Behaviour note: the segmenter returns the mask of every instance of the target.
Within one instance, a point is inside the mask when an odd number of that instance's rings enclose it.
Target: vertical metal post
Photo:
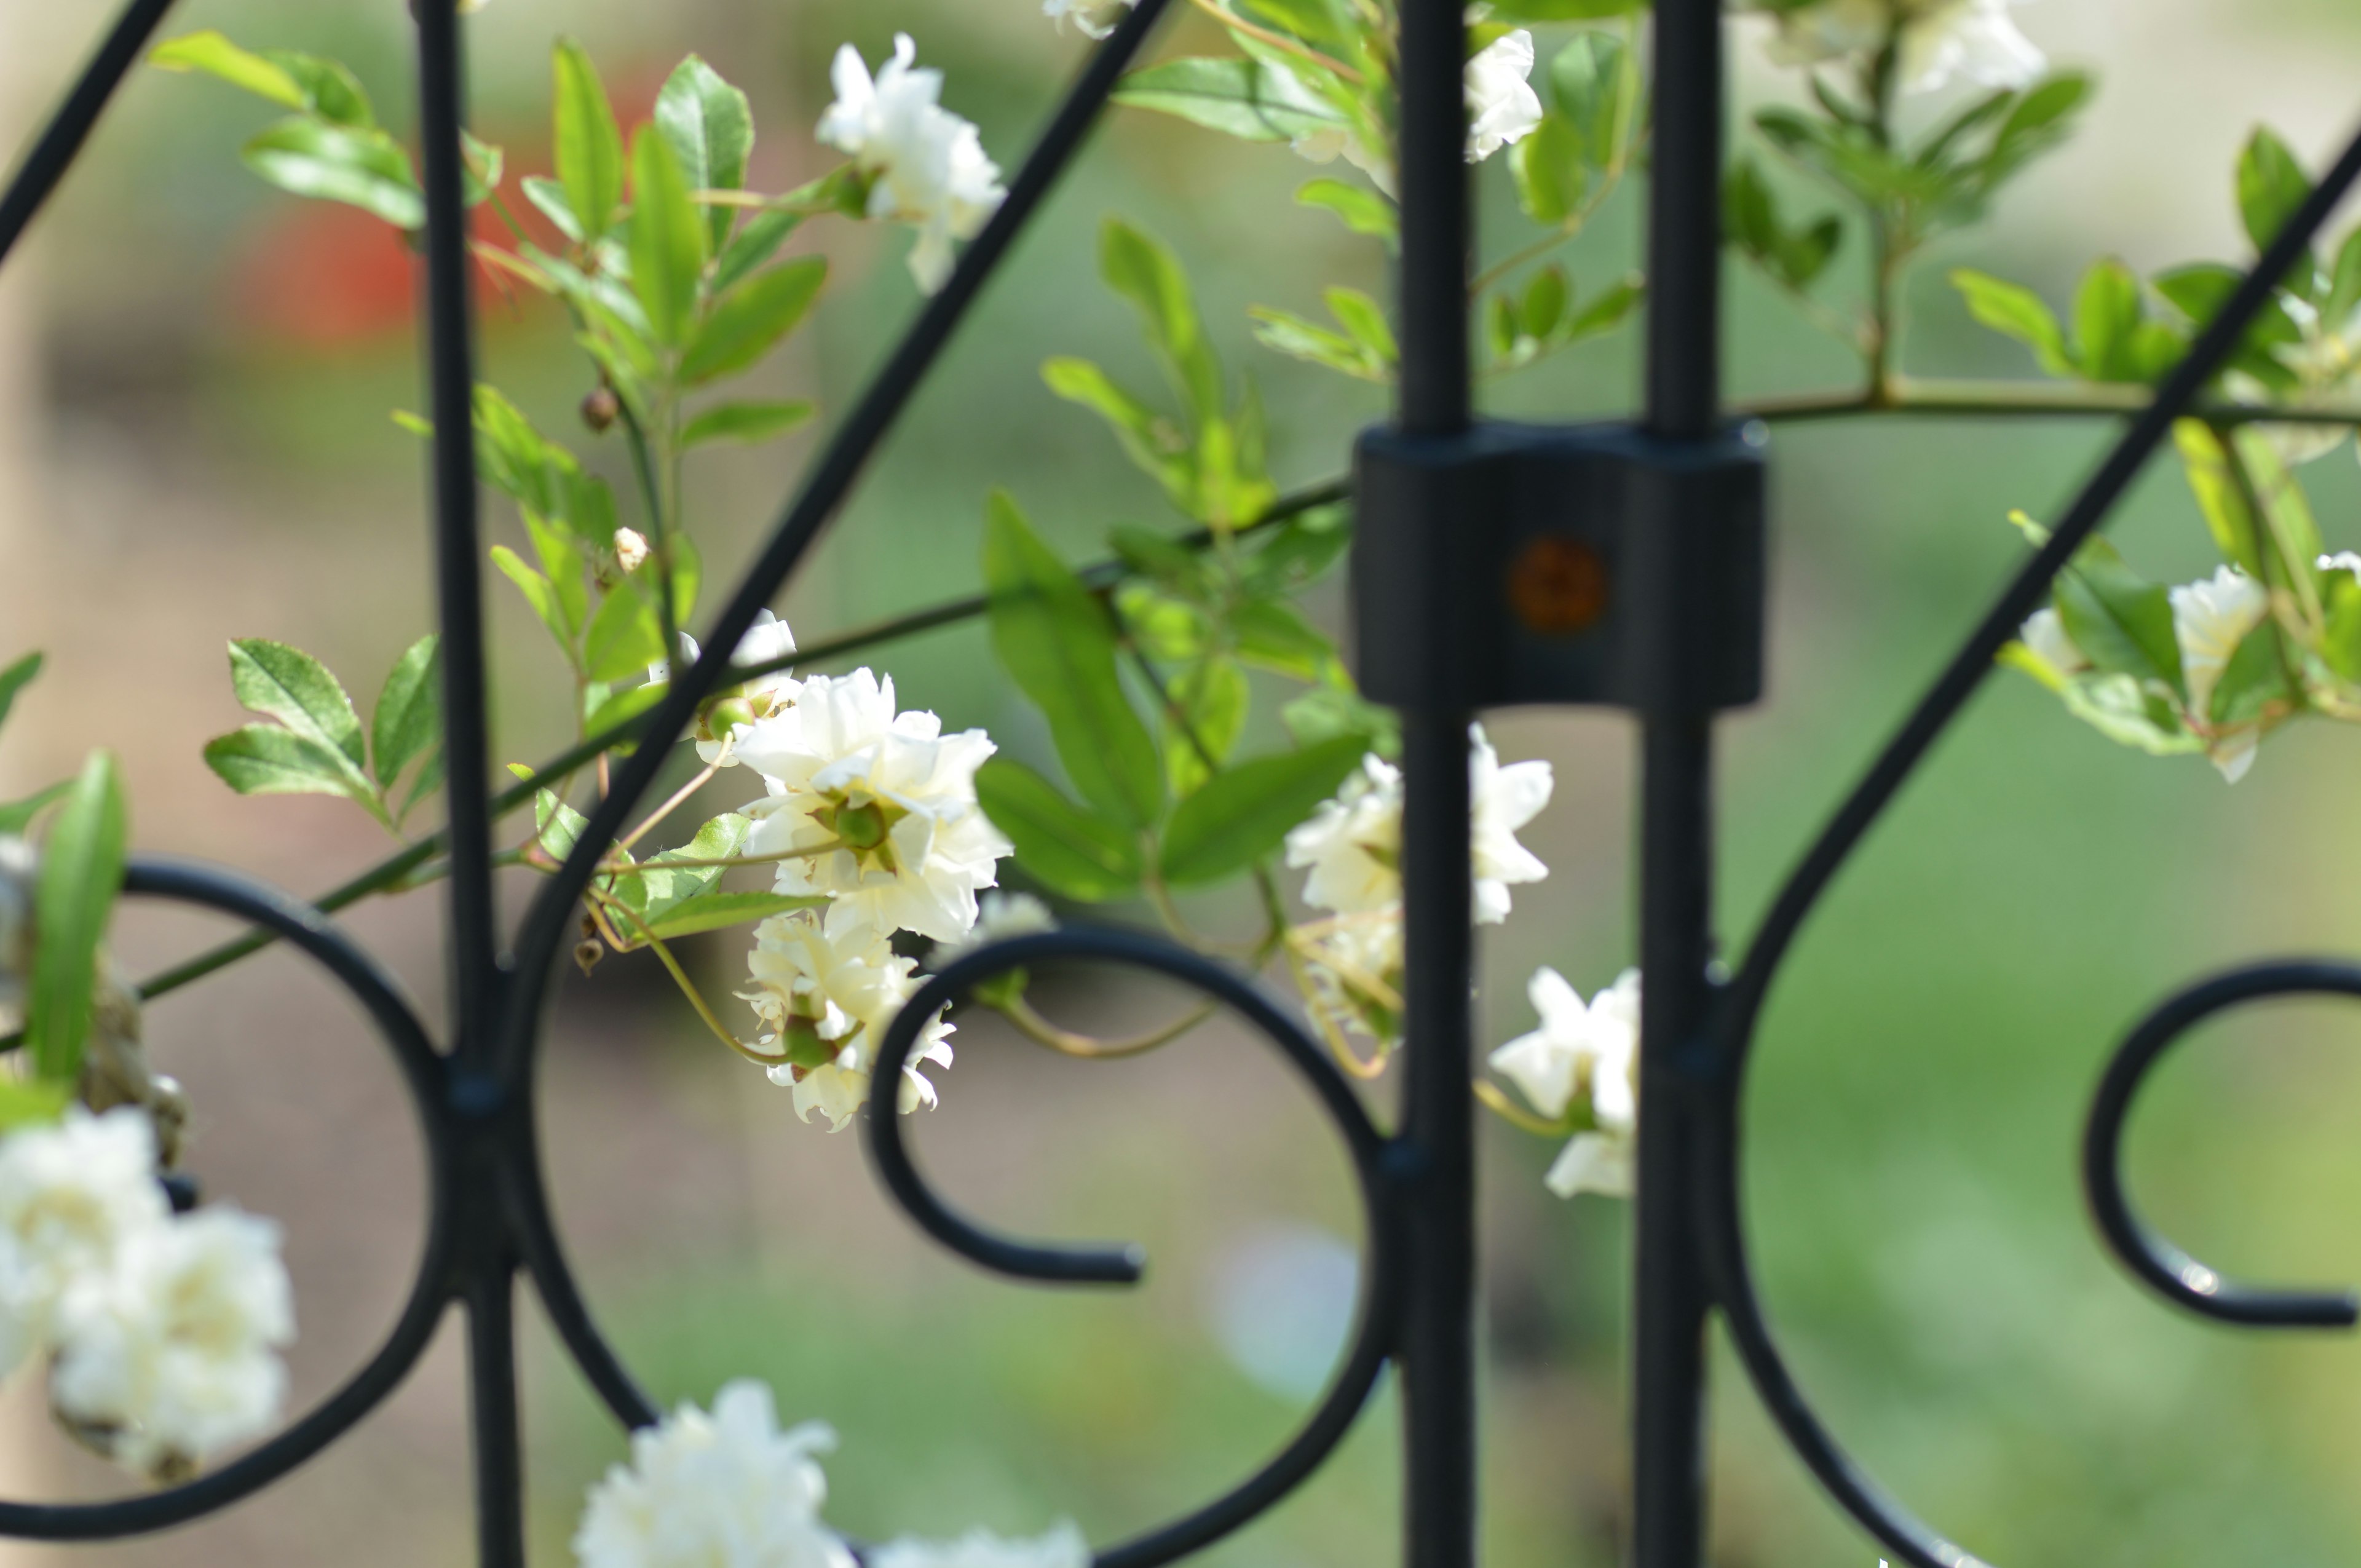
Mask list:
[[[452,1082],[477,1146],[464,1164],[470,1190],[456,1267],[468,1323],[470,1409],[479,1560],[484,1568],[523,1568],[523,1496],[513,1332],[513,1255],[498,1192],[497,1145],[504,1094],[490,1072],[491,1025],[500,1001],[489,798],[488,688],[472,411],[471,269],[464,168],[465,72],[456,0],[412,0],[420,38],[421,147],[426,219],[427,366],[435,436],[432,449],[451,869],[449,883]]]
[[[1710,1000],[1712,872],[1712,741],[1710,711],[1662,702],[1642,713],[1641,955],[1643,976],[1633,1359],[1633,1560],[1639,1568],[1698,1568],[1705,1532],[1705,1338],[1710,1299],[1699,1249],[1695,1193],[1709,1104],[1678,1059],[1698,1038]],[[1719,218],[1722,126],[1722,0],[1658,0],[1655,19],[1655,97],[1648,266],[1646,432],[1663,440],[1708,438],[1719,422]]]
[[[451,872],[449,883],[453,1042],[464,1058],[479,1049],[498,982],[489,811],[487,679],[472,414],[472,335],[463,144],[465,79],[456,0],[414,0],[420,39],[421,146],[427,228],[424,246],[429,390],[435,432],[432,454]]]
[[[1398,1353],[1404,1402],[1406,1484],[1405,1545],[1410,1568],[1472,1568],[1477,1552],[1475,1278],[1471,998],[1472,956],[1467,711],[1456,704],[1403,709],[1405,800],[1402,860],[1407,948],[1404,1107],[1400,1149],[1406,1157],[1403,1233],[1406,1292]],[[1462,0],[1402,0],[1400,63],[1402,232],[1400,338],[1402,347],[1399,422],[1405,436],[1449,438],[1465,433],[1470,419],[1468,306],[1470,193],[1466,166],[1465,27]],[[1452,518],[1423,519],[1422,548],[1445,548]]]

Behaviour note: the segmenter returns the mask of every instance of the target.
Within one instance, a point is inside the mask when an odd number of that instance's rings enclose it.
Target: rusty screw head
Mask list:
[[[1603,617],[1609,602],[1609,584],[1606,565],[1596,550],[1585,543],[1560,535],[1543,535],[1534,538],[1519,553],[1510,571],[1508,587],[1510,608],[1521,623],[1531,631],[1545,636],[1566,636],[1585,630]]]

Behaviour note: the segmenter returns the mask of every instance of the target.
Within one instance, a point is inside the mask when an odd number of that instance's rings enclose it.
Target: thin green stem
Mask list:
[[[2062,382],[1966,381],[1895,377],[1880,396],[1873,389],[1776,396],[1736,406],[1732,414],[1774,423],[1877,415],[2030,417],[2114,417],[2138,414],[2153,403],[2153,390],[2144,386]],[[2192,406],[2189,415],[2214,424],[2237,425],[2259,422],[2361,427],[2361,406],[2298,408],[2228,401],[2207,401]]]
[[[1058,1053],[1082,1059],[1115,1059],[1141,1055],[1181,1038],[1209,1020],[1218,1009],[1218,1003],[1207,1002],[1200,1004],[1173,1023],[1135,1036],[1109,1040],[1067,1029],[1048,1020],[1020,995],[995,1006],[1025,1036]]]

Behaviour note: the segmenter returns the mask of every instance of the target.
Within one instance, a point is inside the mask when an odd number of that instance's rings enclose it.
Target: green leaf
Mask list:
[[[1044,382],[1055,395],[1096,411],[1114,431],[1132,462],[1160,482],[1176,504],[1186,510],[1195,491],[1197,469],[1194,450],[1186,434],[1166,417],[1113,381],[1098,365],[1074,357],[1053,357],[1041,366]]]
[[[1323,291],[1323,299],[1334,318],[1345,327],[1349,335],[1377,360],[1389,367],[1399,359],[1399,347],[1382,306],[1371,296],[1360,291],[1344,287],[1333,287]]]
[[[2285,710],[2298,699],[2288,679],[2288,653],[2281,644],[2281,632],[2276,622],[2267,619],[2243,638],[2218,678],[2210,697],[2208,721],[2216,726],[2242,727],[2264,719],[2272,709]]]
[[[60,798],[73,787],[73,781],[68,780],[49,786],[19,800],[0,806],[0,834],[23,837],[41,811]]]
[[[646,894],[642,914],[652,920],[686,900],[716,891],[728,868],[717,865],[689,865],[676,863],[688,861],[722,861],[741,856],[752,824],[750,818],[738,813],[726,813],[703,823],[688,843],[655,855],[642,864],[641,880]],[[661,683],[632,690],[664,692]]]
[[[261,57],[293,79],[305,95],[309,110],[332,122],[361,129],[373,128],[377,123],[367,93],[348,68],[335,60],[291,51],[264,50]]]
[[[1294,313],[1272,307],[1252,306],[1248,311],[1257,340],[1279,352],[1322,365],[1358,378],[1382,382],[1389,377],[1389,366],[1364,345],[1349,335],[1328,329]]]
[[[1245,0],[1251,11],[1325,53],[1341,59],[1360,51],[1361,30],[1353,16],[1334,0]]]
[[[390,789],[405,768],[414,760],[440,747],[442,737],[439,650],[439,636],[431,633],[415,641],[394,664],[376,701],[371,718],[371,740],[375,775],[381,788]]]
[[[1488,7],[1489,17],[1505,22],[1544,23],[1606,19],[1632,14],[1646,8],[1647,0],[1498,0]]]
[[[99,952],[123,879],[126,856],[127,816],[118,764],[111,752],[98,750],[88,758],[44,845],[35,899],[36,942],[27,998],[26,1041],[37,1077],[51,1082],[71,1082],[77,1075],[93,1017],[99,970]]]
[[[1551,113],[1528,135],[1510,148],[1511,173],[1521,208],[1534,223],[1549,229],[1561,226],[1578,211],[1587,189],[1588,176],[1581,135],[1562,115]]]
[[[716,297],[725,294],[766,264],[804,220],[804,214],[792,209],[775,208],[758,213],[746,223],[719,253],[711,287]]]
[[[755,130],[746,93],[730,84],[694,53],[683,60],[667,80],[658,96],[653,116],[692,190],[737,190],[742,187]],[[715,205],[706,213],[711,247],[717,251],[727,242],[735,213],[728,206]]]
[[[2236,169],[2236,197],[2244,228],[2257,251],[2265,250],[2312,192],[2313,183],[2285,143],[2268,128],[2257,127],[2245,146]],[[2307,258],[2290,278],[2299,292],[2309,294],[2313,265]]]
[[[2361,684],[2361,581],[2346,571],[2324,574],[2326,606],[2326,626],[2321,647],[2322,655],[2332,670],[2348,683]]]
[[[1250,686],[1246,674],[1235,660],[1219,653],[1189,666],[1170,685],[1170,694],[1177,712],[1165,715],[1167,736],[1164,751],[1173,796],[1185,799],[1211,777],[1211,767],[1225,763],[1240,739],[1250,705]]]
[[[311,94],[287,70],[265,58],[241,49],[217,30],[207,30],[165,41],[153,49],[148,56],[149,65],[175,72],[203,72],[292,110],[310,110],[313,105]]]
[[[756,276],[720,298],[689,343],[681,366],[682,378],[692,386],[742,371],[758,362],[802,321],[826,280],[829,266],[824,257],[796,258]]]
[[[572,660],[572,632],[553,582],[504,545],[494,545],[489,554],[495,566],[515,585],[535,614]]]
[[[796,910],[825,906],[829,901],[827,895],[788,895],[758,891],[738,892],[704,893],[680,901],[660,916],[645,916],[650,935],[664,940],[748,924]]]
[[[233,692],[243,707],[277,719],[293,732],[346,760],[355,779],[365,784],[366,748],[360,721],[350,699],[336,678],[315,659],[288,645],[260,639],[244,639],[229,643]]]
[[[1399,214],[1393,204],[1377,193],[1338,180],[1323,178],[1309,181],[1296,192],[1299,204],[1332,212],[1355,233],[1378,236],[1391,246],[1399,243]]]
[[[1582,157],[1592,169],[1604,169],[1612,162],[1618,150],[1618,135],[1628,137],[1632,126],[1623,122],[1641,118],[1627,106],[1627,94],[1635,89],[1634,79],[1626,68],[1623,40],[1611,32],[1585,30],[1559,49],[1549,69],[1551,93],[1558,113],[1576,134]]]
[[[375,792],[357,775],[339,752],[311,739],[274,725],[250,724],[208,741],[202,753],[206,764],[239,795],[312,794],[335,795],[373,806]]]
[[[2138,280],[2122,262],[2111,258],[2096,263],[2084,273],[2075,302],[2075,345],[2078,366],[2085,379],[2101,382],[2144,381],[2133,349],[2143,313]]]
[[[2124,674],[2082,673],[2069,680],[2060,693],[2068,710],[2114,740],[2156,755],[2185,754],[2204,750],[2202,740],[2184,729],[2171,707],[2145,688],[2136,677]]]
[[[524,176],[519,183],[527,199],[567,239],[579,243],[584,237],[580,221],[574,212],[564,186],[555,180],[541,176]]]
[[[536,843],[556,861],[563,861],[572,852],[588,823],[584,816],[544,787],[536,791],[534,800]]]
[[[554,104],[554,154],[557,176],[585,242],[595,242],[609,231],[623,195],[624,168],[620,133],[596,69],[577,42],[560,38],[553,49]]]
[[[1171,250],[1143,232],[1111,216],[1101,226],[1100,267],[1106,284],[1133,305],[1168,377],[1200,426],[1222,417],[1224,407],[1220,367],[1203,330],[1185,273]]]
[[[2030,346],[2042,368],[2050,375],[2064,378],[2076,375],[2076,361],[2068,347],[2063,329],[2049,307],[2031,290],[1970,269],[1958,269],[1949,273],[1950,280],[1961,293],[1971,315],[1981,323]]]
[[[632,287],[657,343],[676,347],[686,340],[694,321],[699,280],[708,255],[708,231],[690,198],[681,170],[663,135],[643,126],[632,139],[632,211],[628,239]]]
[[[1212,779],[1177,808],[1164,836],[1161,866],[1164,881],[1176,887],[1205,885],[1240,871],[1279,848],[1288,831],[1303,821],[1341,785],[1366,755],[1367,744],[1360,736],[1344,736],[1299,751],[1265,757],[1236,765]]]
[[[2052,597],[2068,635],[2099,670],[2159,680],[2177,689],[2184,688],[2180,652],[2167,588],[2137,578],[2108,542],[2094,538],[2078,551],[2071,565],[2057,579]]]
[[[1317,680],[1334,657],[1334,646],[1291,605],[1282,598],[1256,598],[1240,603],[1232,613],[1232,626],[1240,656],[1249,663],[1301,680]]]
[[[591,680],[612,682],[640,674],[666,659],[661,627],[652,607],[628,580],[610,590],[591,621],[585,639],[585,669]]]
[[[752,443],[767,441],[804,424],[816,411],[816,405],[805,400],[727,402],[706,410],[689,420],[680,438],[685,448],[723,439]]]
[[[1521,329],[1525,335],[1545,340],[1560,322],[1572,295],[1570,281],[1562,268],[1554,265],[1540,269],[1531,280],[1519,309]]]
[[[598,734],[637,717],[658,704],[667,693],[666,682],[659,681],[603,692],[586,709],[585,727],[589,734]],[[633,747],[624,744],[615,749],[627,753]]]
[[[2062,142],[2071,131],[2073,119],[2092,96],[2092,82],[2086,74],[2063,71],[2041,81],[2020,95],[2000,126],[1976,172],[1980,185],[1986,191],[1997,188],[2040,155]]]
[[[2213,431],[2201,422],[2184,419],[2175,422],[2174,437],[2188,482],[2220,553],[2258,581],[2267,580],[2262,563],[2261,531],[2230,470],[2228,457]]]
[[[25,686],[38,675],[44,664],[44,655],[38,651],[24,656],[0,671],[0,723],[5,723],[17,696]]]
[[[995,756],[979,768],[974,780],[978,800],[989,820],[1013,843],[1018,865],[1056,894],[1084,902],[1105,902],[1136,894],[1144,870],[1140,848],[1135,835],[1070,799],[1040,773],[1009,758]]]
[[[1253,141],[1289,141],[1346,126],[1345,116],[1323,101],[1286,68],[1257,60],[1235,58],[1192,58],[1167,61],[1128,74],[1113,95],[1117,103],[1174,115],[1239,138]]]
[[[2328,291],[2322,308],[2323,322],[2332,334],[2344,334],[2356,310],[2361,310],[2361,228],[2357,228],[2341,244],[2332,269]]]
[[[532,537],[544,576],[547,578],[563,629],[559,641],[570,650],[588,619],[588,597],[583,579],[584,557],[582,546],[595,541],[611,541],[614,533],[611,516],[604,519],[610,526],[594,531],[588,528],[577,535],[526,509],[520,513]]]
[[[297,195],[353,204],[404,230],[423,228],[425,208],[406,152],[387,133],[335,125],[314,117],[300,115],[278,122],[246,143],[241,159],[261,178]]]
[[[1104,609],[1056,555],[1034,534],[1010,497],[995,490],[987,510],[983,573],[991,598],[990,622],[994,651],[1016,684],[1045,715],[1065,770],[1084,799],[1128,828],[1145,828],[1158,819],[1164,806],[1164,773],[1154,741],[1127,698],[1116,673],[1116,637]]]
[[[0,1079],[0,1132],[11,1132],[22,1127],[46,1125],[60,1121],[66,1107],[75,1101],[77,1085],[73,1080],[61,1080]]]
[[[488,201],[500,184],[504,168],[504,151],[499,147],[483,142],[467,131],[462,130],[463,199],[466,205],[472,207]]]

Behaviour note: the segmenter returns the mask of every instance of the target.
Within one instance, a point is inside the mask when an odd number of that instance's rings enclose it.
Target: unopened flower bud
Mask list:
[[[620,400],[611,388],[602,384],[591,390],[581,401],[579,412],[586,425],[593,432],[602,433],[615,422],[621,411]]]
[[[623,573],[628,575],[637,570],[645,561],[650,552],[649,544],[643,536],[630,527],[617,528],[613,540],[613,546],[618,562]]]
[[[703,738],[718,740],[729,739],[738,726],[752,724],[757,717],[751,703],[743,697],[728,697],[713,703],[706,709],[702,725]]]

